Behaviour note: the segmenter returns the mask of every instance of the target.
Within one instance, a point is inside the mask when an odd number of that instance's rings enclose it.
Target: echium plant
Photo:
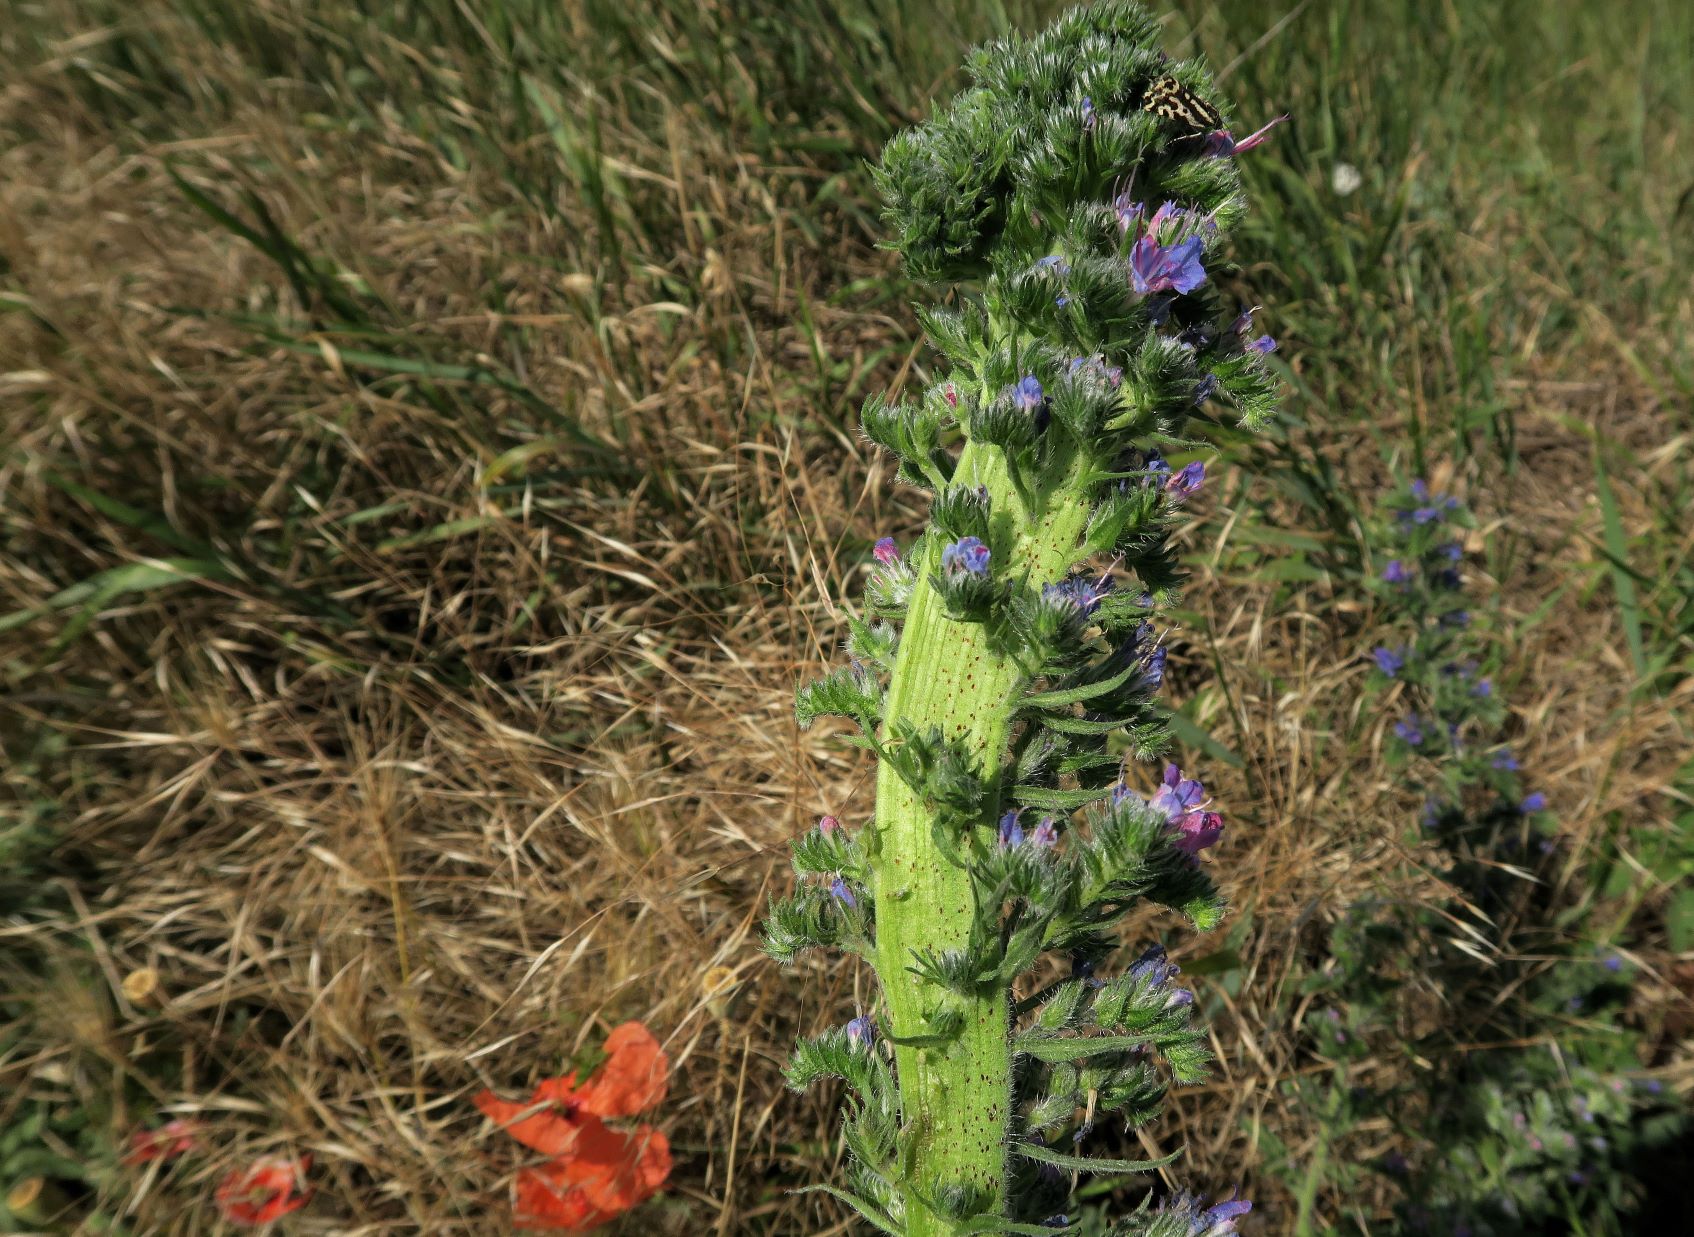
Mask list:
[[[1390,521],[1386,536],[1392,556],[1382,568],[1377,585],[1389,619],[1403,635],[1399,643],[1374,647],[1371,656],[1382,679],[1400,682],[1409,709],[1393,726],[1392,756],[1410,766],[1423,785],[1422,824],[1459,857],[1491,867],[1496,847],[1525,845],[1527,828],[1545,808],[1545,795],[1525,792],[1517,759],[1501,740],[1505,710],[1481,661],[1461,572],[1464,530],[1475,523],[1455,497],[1434,492],[1418,478],[1389,500]]]
[[[1397,1180],[1406,1200],[1394,1231],[1496,1237],[1548,1231],[1562,1220],[1575,1231],[1618,1235],[1645,1191],[1633,1174],[1681,1128],[1677,1116],[1652,1100],[1658,1083],[1634,1078],[1637,1035],[1622,1021],[1632,968],[1615,949],[1569,938],[1556,848],[1540,831],[1552,823],[1542,794],[1529,791],[1505,736],[1505,708],[1486,664],[1492,645],[1464,589],[1464,535],[1475,523],[1460,501],[1415,480],[1390,495],[1372,539],[1388,558],[1375,583],[1394,639],[1371,650],[1376,688],[1401,702],[1388,750],[1423,800],[1415,832],[1443,852],[1453,897],[1440,904],[1361,903],[1333,930],[1324,968],[1303,987],[1322,1002],[1306,1025],[1310,1048],[1335,1064],[1334,1072],[1299,1087],[1306,1110],[1322,1114],[1321,1155],[1282,1153],[1296,1182],[1295,1232],[1311,1232],[1320,1188],[1342,1198],[1357,1195],[1363,1164],[1328,1147],[1364,1125],[1392,1124],[1411,1153],[1392,1152],[1373,1166]],[[1370,1088],[1354,1085],[1361,1063],[1395,1057],[1418,1062],[1410,1081]],[[1414,1039],[1408,1036],[1420,992],[1439,993],[1443,1015]]]
[[[1430,968],[1450,1003],[1469,1005],[1448,1045],[1418,1045],[1443,1071],[1417,1138],[1434,1152],[1408,1166],[1406,1217],[1413,1232],[1464,1232],[1487,1237],[1538,1231],[1557,1218],[1592,1233],[1622,1233],[1644,1190],[1631,1174],[1681,1127],[1677,1117],[1654,1102],[1656,1081],[1634,1079],[1636,1034],[1623,1021],[1632,967],[1607,944],[1572,939],[1559,925],[1568,921],[1545,795],[1528,789],[1504,735],[1505,709],[1482,662],[1488,645],[1474,630],[1462,578],[1462,529],[1474,523],[1461,502],[1416,480],[1390,498],[1387,537],[1394,552],[1377,583],[1406,640],[1375,648],[1371,654],[1382,679],[1398,681],[1411,709],[1394,724],[1395,749],[1423,778],[1422,828],[1451,858],[1447,878],[1460,895],[1445,912],[1453,923],[1480,912],[1475,926],[1494,956],[1483,967],[1465,950]],[[1457,1052],[1456,1043],[1480,1040],[1503,1046],[1490,1051]]]
[[[861,429],[898,462],[900,480],[933,492],[929,529],[904,551],[885,537],[847,644],[850,664],[799,692],[798,718],[847,717],[879,762],[875,822],[856,832],[829,817],[793,845],[798,891],[771,907],[766,946],[780,960],[821,945],[858,952],[880,978],[881,1010],[798,1046],[788,1076],[797,1088],[828,1075],[847,1080],[848,1181],[824,1186],[885,1232],[917,1237],[1062,1231],[1077,1173],[1142,1171],[1164,1163],[1080,1155],[1082,1135],[1116,1115],[1134,1129],[1160,1111],[1167,1083],[1199,1080],[1209,1061],[1189,994],[1156,944],[1114,978],[1105,978],[1116,922],[1143,900],[1177,909],[1203,930],[1219,922],[1223,904],[1197,857],[1223,830],[1199,783],[1170,767],[1145,796],[1124,772],[1125,757],[1152,759],[1167,739],[1156,697],[1166,661],[1156,620],[1180,581],[1169,540],[1184,499],[1203,483],[1203,465],[1166,463],[1191,418],[1261,422],[1272,408],[1271,339],[1251,336],[1252,313],[1224,307],[1213,283],[1227,235],[1245,210],[1234,157],[1262,136],[1235,141],[1214,109],[1204,66],[1160,54],[1153,20],[1131,3],[1102,3],[1071,11],[1042,35],[999,42],[973,53],[970,89],[888,145],[876,174],[908,273],[953,287],[946,304],[919,312],[942,369],[917,399],[868,401]],[[1170,1237],[1233,1232],[1246,1201],[1206,1204],[1183,1194],[1113,1230]]]

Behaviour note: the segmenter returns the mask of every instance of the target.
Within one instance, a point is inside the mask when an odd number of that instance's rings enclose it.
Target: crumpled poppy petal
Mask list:
[[[196,1147],[200,1126],[196,1121],[178,1118],[170,1121],[154,1129],[141,1128],[134,1131],[129,1140],[129,1149],[121,1161],[126,1165],[135,1165],[159,1159],[170,1159],[188,1152]]]
[[[672,1170],[672,1158],[665,1134],[644,1124],[626,1135],[602,1126],[594,1138],[585,1138],[574,1152],[558,1162],[564,1178],[576,1186],[597,1209],[608,1212],[626,1211],[645,1201],[661,1188]]]
[[[666,1093],[668,1080],[668,1058],[651,1032],[641,1023],[631,1021],[618,1026],[608,1036],[605,1047],[609,1057],[576,1092],[575,1097],[587,1111],[606,1117],[633,1115],[659,1103]]]
[[[480,1111],[509,1135],[525,1146],[551,1157],[556,1157],[570,1152],[576,1145],[582,1125],[588,1121],[597,1121],[586,1114],[573,1120],[548,1106],[545,1082],[526,1103],[504,1101],[490,1091],[485,1091],[474,1097],[473,1102]]]
[[[588,1231],[614,1218],[616,1213],[598,1210],[588,1199],[584,1193],[566,1178],[563,1161],[553,1161],[539,1167],[520,1170],[515,1178],[512,1194],[513,1226],[519,1229],[543,1229],[578,1232]]]
[[[247,1168],[234,1170],[224,1178],[215,1191],[215,1200],[225,1218],[242,1225],[260,1225],[267,1224],[305,1206],[312,1196],[310,1189],[296,1195],[295,1190],[303,1186],[311,1161],[310,1155],[297,1160],[273,1158],[258,1160]]]

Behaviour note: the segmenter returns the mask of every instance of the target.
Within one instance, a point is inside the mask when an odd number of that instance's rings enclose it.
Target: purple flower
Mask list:
[[[894,539],[890,537],[883,537],[876,542],[873,548],[873,554],[879,562],[886,566],[895,565],[900,559],[900,555]]]
[[[867,1015],[862,1014],[850,1020],[846,1027],[846,1037],[855,1048],[868,1049],[874,1044],[875,1035],[874,1021]]]
[[[949,382],[944,386],[942,391],[944,399],[950,407],[956,408],[959,402],[957,391],[953,383]]]
[[[1259,307],[1251,306],[1242,310],[1229,328],[1230,332],[1238,336],[1244,336],[1251,327],[1253,318]]]
[[[1039,823],[1031,836],[1031,842],[1038,849],[1050,849],[1056,845],[1058,837],[1057,825],[1054,817],[1044,817]]]
[[[1444,807],[1439,799],[1431,797],[1426,799],[1420,813],[1420,823],[1424,829],[1434,829],[1437,825]]]
[[[1106,575],[1094,580],[1084,576],[1067,576],[1056,584],[1049,584],[1041,589],[1041,599],[1051,605],[1075,606],[1086,617],[1100,608],[1100,599],[1112,591],[1112,581]]]
[[[1244,347],[1249,351],[1265,355],[1275,351],[1277,344],[1272,336],[1264,334],[1248,342]]]
[[[1441,614],[1439,621],[1442,627],[1463,628],[1469,625],[1471,618],[1468,611],[1463,609],[1457,609]]]
[[[1143,672],[1143,677],[1148,686],[1149,691],[1156,692],[1160,689],[1166,668],[1167,650],[1162,644],[1154,648],[1147,656]]]
[[[1204,786],[1196,779],[1184,779],[1178,766],[1173,763],[1167,765],[1163,775],[1161,787],[1149,804],[1156,810],[1162,811],[1172,823],[1176,823],[1181,817],[1201,804],[1205,797]]]
[[[1226,1221],[1231,1222],[1252,1211],[1252,1203],[1247,1200],[1222,1201],[1203,1213],[1203,1218],[1209,1223],[1215,1226]]]
[[[1180,967],[1168,962],[1167,952],[1162,945],[1155,943],[1147,948],[1127,972],[1127,976],[1133,981],[1145,983],[1152,987],[1162,987],[1180,971]]]
[[[1197,858],[1199,852],[1217,843],[1224,832],[1221,814],[1202,810],[1205,793],[1202,783],[1195,779],[1184,779],[1177,765],[1171,764],[1166,768],[1160,789],[1149,803],[1150,808],[1165,815],[1169,823],[1172,846],[1193,858]]]
[[[1376,646],[1371,653],[1378,669],[1385,675],[1391,678],[1397,677],[1405,665],[1405,657],[1406,649],[1393,650],[1383,646]]]
[[[1165,490],[1171,497],[1172,501],[1180,502],[1185,497],[1196,492],[1200,489],[1204,479],[1204,466],[1202,462],[1194,461],[1187,465],[1179,472],[1169,478],[1164,485]]]
[[[1426,737],[1419,717],[1415,712],[1410,714],[1395,724],[1394,733],[1403,741],[1409,745],[1415,747],[1421,745]]]
[[[1238,1233],[1236,1221],[1251,1210],[1251,1203],[1246,1200],[1224,1200],[1208,1209],[1198,1197],[1183,1193],[1172,1197],[1157,1207],[1155,1214],[1175,1216],[1187,1222],[1189,1237],[1226,1237]]]
[[[1204,404],[1216,391],[1218,384],[1218,379],[1214,373],[1207,373],[1196,385],[1193,396],[1193,401],[1196,406]]]
[[[1546,802],[1545,795],[1541,792],[1533,792],[1524,798],[1517,807],[1520,813],[1527,815],[1545,810]]]
[[[1624,966],[1623,959],[1618,955],[1614,953],[1608,955],[1603,959],[1602,964],[1606,970],[1612,973],[1618,973],[1622,971]]]
[[[1173,847],[1197,860],[1199,852],[1217,844],[1224,832],[1221,814],[1213,811],[1191,813],[1183,817],[1172,840]]]
[[[1261,128],[1239,142],[1234,140],[1228,130],[1220,129],[1208,134],[1202,152],[1213,157],[1228,157],[1249,151],[1263,143],[1272,129],[1289,119],[1289,113],[1275,118]]]
[[[1517,771],[1520,767],[1519,762],[1508,749],[1502,749],[1493,756],[1491,763],[1493,768],[1504,771]]]
[[[977,576],[987,576],[991,551],[980,539],[973,536],[966,536],[946,546],[942,553],[942,569],[951,577],[967,574]]]
[[[1388,562],[1382,572],[1381,577],[1386,582],[1397,584],[1409,583],[1411,576],[1409,570],[1401,560],[1393,559]]]
[[[1040,269],[1052,271],[1060,276],[1068,275],[1070,271],[1070,265],[1062,255],[1054,254],[1038,259],[1034,266]]]
[[[842,828],[841,822],[832,815],[824,815],[818,822],[818,830],[824,837],[831,837],[841,832]]]
[[[1084,129],[1092,129],[1096,123],[1097,117],[1090,96],[1084,96],[1081,102],[1081,111]]]
[[[1019,813],[1015,810],[1006,813],[1000,820],[998,834],[998,844],[1001,849],[1015,848],[1024,844],[1025,836],[1019,821]]]
[[[842,876],[837,875],[829,887],[830,892],[840,903],[849,908],[856,908],[858,904],[856,897]]]
[[[1206,281],[1206,273],[1200,260],[1203,247],[1201,240],[1196,236],[1169,246],[1161,245],[1149,235],[1140,238],[1131,250],[1129,274],[1131,285],[1141,295],[1171,291],[1181,294],[1192,292]]]
[[[1114,209],[1120,228],[1127,232],[1132,227],[1138,227],[1145,212],[1144,203],[1130,200],[1127,194],[1122,194],[1114,202]]]
[[[1437,547],[1437,552],[1453,562],[1459,562],[1463,556],[1463,548],[1460,542],[1448,542]]]
[[[1481,678],[1472,686],[1471,695],[1481,698],[1486,698],[1492,696],[1492,689],[1491,680],[1487,678]]]
[[[1013,401],[1018,407],[1031,412],[1040,406],[1044,398],[1044,391],[1040,382],[1032,375],[1026,375],[1013,389]]]

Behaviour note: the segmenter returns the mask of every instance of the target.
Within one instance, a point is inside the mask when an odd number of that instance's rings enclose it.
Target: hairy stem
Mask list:
[[[922,982],[909,969],[915,952],[965,948],[973,919],[971,875],[938,851],[932,839],[934,813],[886,763],[879,770],[876,828],[877,967],[896,1044],[895,1054],[906,1140],[906,1230],[910,1237],[936,1237],[964,1232],[964,1224],[937,1213],[922,1196],[949,1185],[972,1186],[999,1209],[1004,1203],[1011,1078],[1008,991],[1000,986],[965,997]],[[927,577],[934,561],[919,573],[888,695],[887,718],[940,729],[945,738],[967,750],[987,778],[999,771],[1024,673],[1011,658],[990,648],[982,625],[951,621]],[[997,449],[970,443],[961,456],[955,483],[986,486],[995,515],[993,544],[1007,556],[1000,568],[1010,580],[1026,576],[1036,586],[1060,577],[1073,563],[1090,506],[1075,489],[1058,491],[1038,512],[1024,508]],[[899,1045],[897,1039],[932,1035],[930,1016],[949,1008],[963,1014],[963,1033],[941,1046]]]

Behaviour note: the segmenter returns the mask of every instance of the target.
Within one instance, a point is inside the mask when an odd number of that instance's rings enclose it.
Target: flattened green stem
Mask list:
[[[971,1184],[1004,1208],[1011,1095],[1008,990],[991,990],[966,998],[920,981],[909,969],[915,952],[966,947],[973,917],[970,877],[938,852],[932,840],[933,813],[886,763],[879,768],[876,827],[877,965],[893,1034],[913,1038],[933,1033],[925,1014],[952,1007],[965,1015],[961,1037],[940,1047],[894,1046],[906,1143],[906,1230],[909,1237],[958,1237],[969,1225],[941,1216],[919,1198],[949,1184]],[[1010,659],[990,651],[982,626],[951,621],[927,578],[938,562],[940,547],[931,547],[931,561],[919,568],[888,696],[886,717],[907,719],[921,731],[934,726],[973,755],[984,778],[993,777],[1005,755],[1010,722],[1025,675]],[[1079,487],[1056,494],[1034,516],[1023,507],[998,449],[968,443],[961,455],[954,482],[987,486],[994,515],[994,572],[1002,579],[1026,577],[1035,588],[1059,578],[1072,564],[1091,510]]]

